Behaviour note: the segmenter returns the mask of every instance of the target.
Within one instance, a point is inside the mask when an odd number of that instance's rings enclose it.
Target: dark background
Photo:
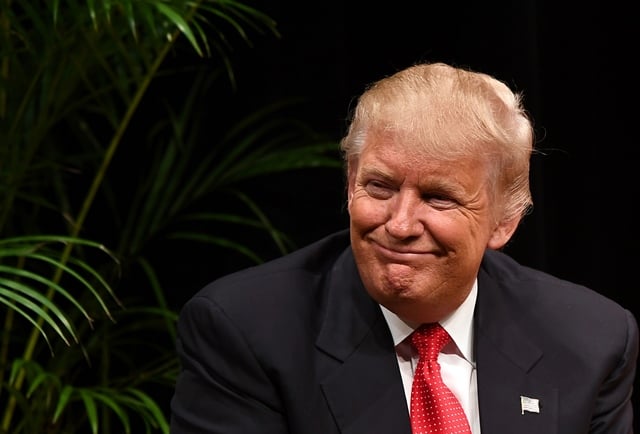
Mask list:
[[[269,0],[255,4],[278,22],[282,38],[261,38],[238,64],[238,102],[249,106],[292,96],[307,99],[298,115],[338,141],[345,131],[349,107],[367,84],[420,60],[451,62],[492,74],[525,94],[525,105],[535,121],[539,154],[533,157],[531,182],[535,205],[533,213],[526,217],[507,250],[524,263],[586,285],[638,312],[636,269],[640,256],[635,245],[639,237],[635,205],[640,192],[640,183],[636,177],[640,161],[638,71],[634,66],[640,49],[640,16],[628,7],[605,1],[570,4],[529,0],[478,2],[421,2],[399,1],[377,4],[361,1],[298,2]],[[298,240],[303,244],[346,224],[342,178],[314,170],[285,186],[283,201],[273,208],[289,220]]]
[[[254,38],[254,47],[234,53],[239,88],[232,105],[249,108],[285,98],[300,97],[305,101],[297,115],[337,141],[344,134],[349,107],[367,84],[418,61],[443,61],[493,74],[524,94],[525,104],[535,122],[540,153],[533,158],[531,178],[535,211],[526,217],[506,251],[521,262],[584,285],[610,297],[640,315],[640,303],[637,299],[638,227],[635,212],[640,184],[637,179],[639,110],[637,61],[640,17],[628,3],[598,1],[573,3],[529,0],[477,2],[465,1],[434,2],[402,1],[384,2],[263,0],[252,3],[277,21],[282,38]],[[270,211],[276,222],[289,231],[300,246],[347,225],[344,209],[343,179],[332,171],[311,170],[295,177],[271,180],[270,188],[281,193]],[[216,276],[211,269],[203,271],[203,280]]]

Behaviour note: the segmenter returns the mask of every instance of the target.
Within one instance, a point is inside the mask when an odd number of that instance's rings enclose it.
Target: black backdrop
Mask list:
[[[239,102],[249,105],[298,95],[310,102],[299,115],[338,140],[344,132],[349,107],[366,84],[419,60],[441,60],[491,73],[525,94],[525,105],[535,120],[540,153],[533,158],[531,181],[535,204],[533,213],[527,216],[507,250],[518,259],[527,264],[592,287],[640,313],[640,302],[635,299],[636,269],[640,256],[634,245],[640,237],[634,211],[640,188],[636,175],[640,161],[638,71],[634,66],[640,50],[640,15],[613,2],[603,1],[559,5],[533,0],[477,2],[415,2],[400,0],[375,6],[374,2],[350,1],[297,2],[292,0],[265,0],[255,5],[277,20],[283,38],[259,40],[254,49],[248,51],[238,71]],[[344,180],[313,171],[305,181],[285,186],[293,199],[286,210],[302,244],[347,223],[342,205]]]
[[[239,92],[234,97],[233,105],[250,107],[289,97],[303,97],[307,103],[298,115],[336,140],[344,133],[349,106],[366,84],[419,60],[440,60],[488,72],[525,93],[525,104],[535,120],[539,149],[545,152],[534,157],[531,178],[535,206],[506,250],[523,263],[588,286],[620,302],[640,316],[640,303],[637,299],[638,227],[634,215],[640,184],[636,178],[639,160],[638,149],[639,106],[636,64],[640,39],[639,17],[629,3],[618,5],[615,1],[565,2],[522,0],[424,2],[400,0],[394,2],[257,0],[253,4],[276,20],[283,38],[258,37],[253,48],[235,52]],[[342,177],[314,170],[272,186],[281,190],[280,201],[272,206],[277,222],[286,226],[301,245],[346,225]],[[187,297],[196,287],[181,293]]]

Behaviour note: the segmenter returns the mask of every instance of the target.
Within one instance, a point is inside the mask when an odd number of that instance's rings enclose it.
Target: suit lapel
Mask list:
[[[411,434],[409,415],[390,333],[379,307],[368,295],[361,283],[350,249],[347,249],[329,275],[325,317],[316,343],[319,353],[322,392],[342,434],[353,434],[365,432],[369,434]],[[480,421],[483,433],[516,432],[520,434],[557,434],[558,420],[558,389],[547,382],[544,373],[536,372],[536,365],[544,355],[519,324],[521,316],[517,306],[529,306],[526,302],[510,302],[511,294],[481,268],[479,276],[478,298],[475,314],[475,350],[476,354]]]
[[[361,283],[350,248],[337,262],[327,283],[329,287],[326,308],[327,314],[317,341],[317,348],[329,357],[323,367],[321,387],[329,407],[342,433],[395,434],[410,434],[408,411],[391,335],[379,307],[368,295]]]
[[[494,433],[499,432],[516,432],[520,434],[557,433],[558,391],[553,385],[546,384],[543,374],[536,373],[535,368],[538,361],[543,357],[543,353],[531,340],[518,324],[518,306],[527,304],[509,303],[510,294],[485,272],[481,269],[479,277],[478,297],[475,315],[476,327],[476,355],[480,417],[482,432]]]

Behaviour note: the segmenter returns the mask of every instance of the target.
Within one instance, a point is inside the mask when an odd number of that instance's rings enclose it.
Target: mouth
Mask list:
[[[378,256],[381,257],[387,261],[399,263],[410,263],[419,260],[423,260],[426,255],[430,255],[432,253],[426,250],[414,248],[407,246],[389,246],[381,244],[372,240],[372,244]]]

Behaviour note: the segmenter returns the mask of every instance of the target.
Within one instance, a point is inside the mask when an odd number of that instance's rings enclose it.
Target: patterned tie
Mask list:
[[[471,434],[467,419],[460,404],[454,395],[442,380],[437,359],[439,352],[451,339],[448,333],[437,323],[421,325],[411,336],[412,343],[418,351],[419,359],[413,382],[411,396],[411,422],[413,434],[428,434],[435,433],[458,434]]]

